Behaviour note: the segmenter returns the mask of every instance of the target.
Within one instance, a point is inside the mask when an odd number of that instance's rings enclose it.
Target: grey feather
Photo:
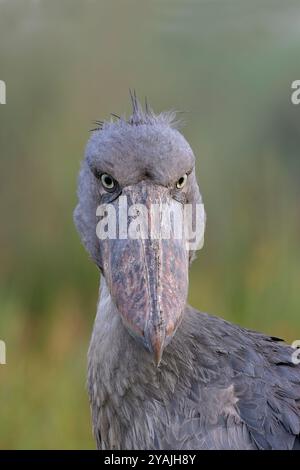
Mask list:
[[[159,369],[154,363],[151,357],[126,331],[115,308],[109,299],[109,294],[104,281],[89,354],[88,381],[92,410],[94,431],[98,446],[102,449],[290,449],[299,444],[300,424],[300,369],[291,362],[292,349],[283,343],[275,343],[267,336],[238,327],[216,317],[201,313],[188,306],[182,323],[173,340],[166,348]],[[277,366],[278,358],[284,364]]]

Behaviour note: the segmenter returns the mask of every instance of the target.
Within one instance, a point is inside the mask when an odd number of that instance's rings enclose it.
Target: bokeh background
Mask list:
[[[128,89],[135,88],[142,99],[146,94],[156,112],[174,107],[184,112],[186,125],[183,131],[197,155],[197,170],[208,216],[205,245],[191,269],[190,301],[197,307],[248,327],[291,340],[300,338],[300,219],[300,107],[291,104],[291,82],[300,78],[300,1],[264,0],[0,0],[0,78],[7,84],[7,105],[0,105],[0,200],[1,220],[0,243],[0,339],[5,340],[7,348],[7,365],[0,365],[0,448],[94,448],[85,383],[87,350],[96,307],[99,276],[82,247],[73,225],[72,212],[76,202],[76,180],[80,162],[93,120],[109,118],[109,113],[130,113]]]

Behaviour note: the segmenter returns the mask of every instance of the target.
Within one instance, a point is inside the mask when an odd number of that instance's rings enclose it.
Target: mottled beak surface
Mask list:
[[[188,253],[186,249],[184,237],[176,238],[172,230],[169,239],[149,233],[157,221],[157,213],[161,219],[161,212],[156,212],[155,221],[151,207],[162,205],[166,208],[175,204],[181,205],[172,199],[167,188],[143,181],[140,183],[123,189],[122,195],[127,197],[129,215],[131,204],[141,204],[141,213],[145,207],[148,215],[143,214],[146,218],[146,228],[133,238],[122,238],[100,240],[101,257],[103,261],[103,272],[113,300],[128,331],[137,339],[141,341],[146,348],[154,357],[156,364],[160,362],[164,348],[170,341],[181,321],[187,299],[188,281]],[[128,226],[136,219],[131,215],[127,218]],[[118,200],[115,200],[114,205],[119,216]]]

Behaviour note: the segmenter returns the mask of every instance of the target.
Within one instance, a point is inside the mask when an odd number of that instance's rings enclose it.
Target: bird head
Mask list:
[[[195,224],[198,212],[194,210],[202,201],[195,175],[195,158],[190,146],[174,124],[175,114],[171,112],[155,115],[148,106],[143,110],[134,93],[132,97],[133,113],[129,119],[120,118],[99,124],[99,129],[94,130],[88,142],[79,177],[78,194],[79,201],[74,214],[74,220],[84,245],[105,278],[111,297],[129,333],[151,353],[158,365],[163,351],[172,338],[182,319],[187,299],[188,287],[188,270],[196,245],[203,239],[204,224],[195,232]],[[190,226],[187,231],[187,213]]]

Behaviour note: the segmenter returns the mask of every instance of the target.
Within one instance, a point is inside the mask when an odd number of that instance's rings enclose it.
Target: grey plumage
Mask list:
[[[122,117],[113,122],[104,122],[101,130],[93,133],[87,147],[79,178],[78,205],[75,211],[75,222],[83,242],[91,257],[101,271],[102,277],[97,314],[88,356],[88,388],[91,406],[94,435],[99,449],[292,449],[300,446],[300,368],[292,363],[291,358],[293,350],[281,341],[231,324],[219,318],[199,312],[186,305],[186,292],[178,292],[176,274],[163,267],[163,248],[159,247],[156,257],[161,255],[159,266],[162,280],[170,279],[169,291],[155,279],[143,274],[148,268],[144,259],[142,271],[138,261],[126,258],[129,245],[101,244],[96,235],[96,206],[108,197],[114,202],[122,192],[150,195],[157,190],[167,198],[178,198],[173,185],[181,175],[190,171],[188,182],[181,195],[180,203],[202,201],[195,175],[193,152],[184,138],[172,125],[176,115],[167,113],[156,116],[149,107],[144,112],[133,92],[133,115],[127,120]],[[176,296],[176,303],[164,303],[162,298],[158,309],[148,302],[149,283],[153,279],[166,298]],[[156,325],[159,317],[162,356],[158,368],[154,358],[153,339],[146,341],[149,328]],[[99,176],[103,173],[111,174],[118,183],[116,194],[107,196],[99,181]],[[170,312],[167,307],[178,304],[178,310],[172,319],[181,317],[169,340],[165,341]],[[140,342],[132,333],[133,325],[143,325],[142,320],[145,314],[148,319]],[[182,274],[186,272],[186,263],[192,260],[192,255],[187,259],[179,256],[177,265]],[[148,262],[154,247],[150,243],[146,248]],[[120,256],[109,255],[111,249]],[[139,253],[139,245],[135,245],[135,253]]]

